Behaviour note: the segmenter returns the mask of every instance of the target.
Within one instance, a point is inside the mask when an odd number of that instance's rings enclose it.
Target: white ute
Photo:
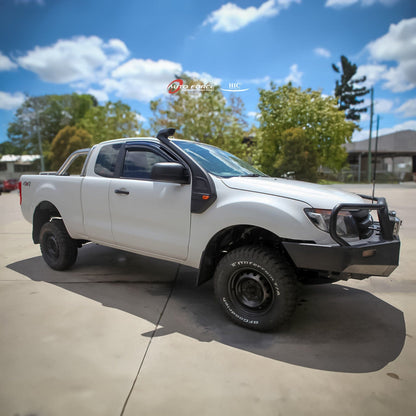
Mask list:
[[[333,281],[350,278],[361,279],[374,275],[389,276],[398,265],[400,246],[398,234],[400,223],[394,212],[389,212],[384,198],[373,199],[309,183],[268,177],[233,155],[212,146],[196,142],[173,139],[175,129],[164,129],[154,138],[132,138],[108,141],[73,153],[57,172],[22,176],[20,184],[22,212],[26,220],[33,224],[33,242],[40,245],[43,258],[50,267],[56,270],[66,270],[75,263],[78,249],[88,241],[156,258],[172,261],[199,269],[197,284],[201,284],[213,277],[216,297],[228,317],[237,324],[260,331],[273,330],[291,317],[296,305],[297,283],[311,279]],[[69,169],[80,155],[86,158],[80,175],[69,175]]]

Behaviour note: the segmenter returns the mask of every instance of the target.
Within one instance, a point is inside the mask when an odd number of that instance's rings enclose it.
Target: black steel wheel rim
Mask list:
[[[58,259],[59,258],[59,254],[60,252],[58,243],[55,236],[53,234],[49,234],[46,239],[46,251],[49,257],[54,259]]]
[[[268,278],[258,271],[253,269],[238,270],[232,275],[229,281],[229,293],[233,302],[248,313],[258,314],[261,313],[266,313],[272,306],[275,299],[275,295],[272,284]]]

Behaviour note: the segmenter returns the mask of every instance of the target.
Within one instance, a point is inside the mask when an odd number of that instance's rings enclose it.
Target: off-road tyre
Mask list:
[[[215,295],[227,316],[238,325],[259,331],[269,331],[274,330],[289,320],[295,309],[297,301],[297,283],[294,269],[283,256],[267,248],[259,246],[245,246],[233,250],[225,255],[218,264],[214,277],[214,285]]]
[[[41,228],[40,233],[40,246],[42,255],[44,260],[52,269],[61,271],[70,268],[75,263],[77,256],[77,246],[75,241],[69,235],[62,221],[60,219],[45,223]]]

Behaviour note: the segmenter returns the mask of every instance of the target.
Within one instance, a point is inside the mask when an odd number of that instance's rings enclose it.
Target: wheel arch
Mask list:
[[[273,248],[277,250],[284,250],[282,243],[282,238],[270,231],[261,227],[245,224],[240,224],[227,227],[219,231],[211,238],[201,256],[199,271],[197,278],[196,285],[199,286],[212,278],[214,274],[216,266],[221,259],[228,251],[249,244],[254,244],[261,245]]]
[[[33,222],[32,237],[34,244],[39,244],[40,231],[42,227],[45,223],[49,222],[52,217],[62,217],[58,209],[51,202],[47,201],[41,201],[37,206],[34,211],[33,218]]]

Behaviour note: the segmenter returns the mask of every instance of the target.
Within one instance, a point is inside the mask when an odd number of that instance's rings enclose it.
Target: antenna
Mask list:
[[[374,202],[375,187],[376,181],[376,177],[377,157],[378,148],[379,128],[379,123],[380,117],[381,116],[377,115],[377,119],[376,136],[375,148],[374,157],[374,163],[373,178],[373,182],[372,199]]]

